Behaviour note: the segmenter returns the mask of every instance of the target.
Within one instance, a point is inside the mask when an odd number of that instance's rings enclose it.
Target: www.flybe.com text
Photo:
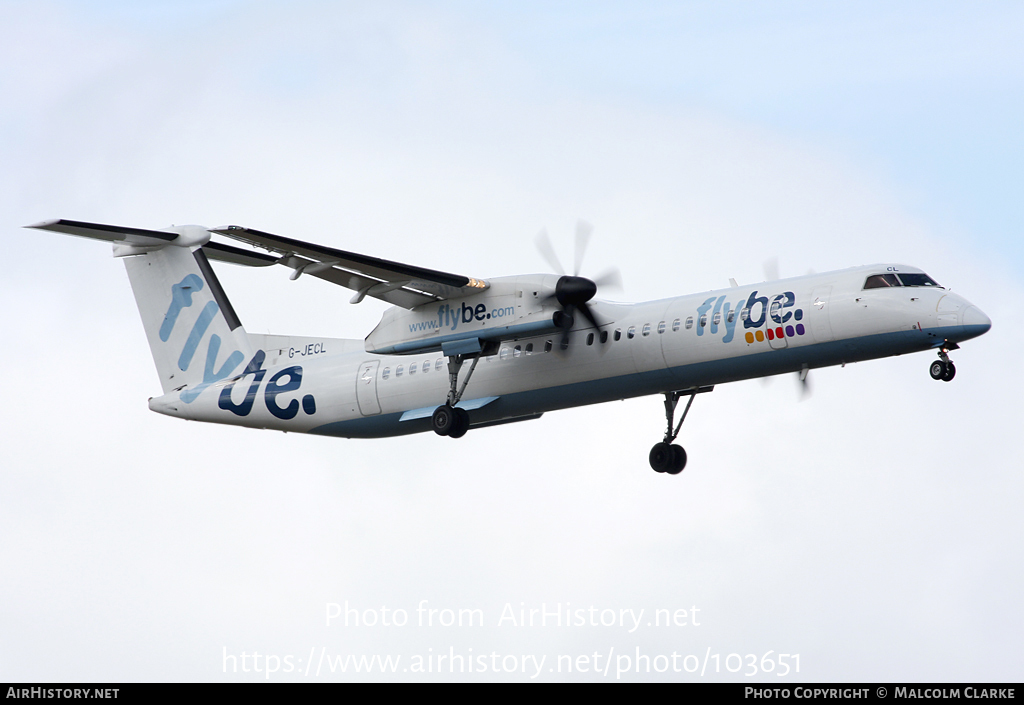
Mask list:
[[[462,303],[460,307],[454,308],[446,302],[438,308],[437,320],[427,320],[408,325],[410,332],[417,332],[447,329],[453,331],[457,329],[460,323],[470,323],[474,321],[482,321],[491,319],[513,317],[516,309],[512,306],[496,308],[488,312],[484,304],[477,304],[475,307]]]

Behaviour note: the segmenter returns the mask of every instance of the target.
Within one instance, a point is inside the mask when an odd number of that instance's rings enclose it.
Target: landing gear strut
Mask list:
[[[649,461],[652,468],[657,472],[675,475],[681,473],[686,466],[687,458],[686,452],[681,446],[673,444],[678,434],[697,393],[713,391],[714,386],[696,387],[686,390],[665,393],[665,407],[667,426],[663,441],[654,445],[649,453]],[[679,399],[684,396],[690,396],[678,424],[674,424],[674,415]]]
[[[939,360],[934,361],[929,368],[930,376],[934,379],[948,382],[952,380],[956,374],[956,370],[955,366],[948,356],[948,351],[959,348],[955,343],[951,344],[947,342],[938,352]]]
[[[463,363],[466,358],[462,355],[453,355],[448,357],[448,364],[450,387],[446,403],[436,408],[432,415],[432,428],[439,435],[454,438],[460,438],[468,431],[470,422],[468,412],[464,409],[457,407],[479,360],[479,356],[474,356],[469,369],[460,387],[458,383],[458,376]]]

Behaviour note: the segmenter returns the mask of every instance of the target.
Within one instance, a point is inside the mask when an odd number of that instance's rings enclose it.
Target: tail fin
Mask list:
[[[180,398],[189,404],[209,385],[228,377],[253,355],[249,340],[201,248],[166,247],[155,251],[126,258],[125,264],[165,394],[184,387]]]
[[[182,402],[191,403],[210,385],[238,371],[253,354],[251,343],[213,271],[203,247],[209,241],[210,233],[200,226],[180,226],[162,232],[61,220],[36,224],[31,227],[110,241],[114,244],[114,257],[123,257],[164,392],[181,391]]]

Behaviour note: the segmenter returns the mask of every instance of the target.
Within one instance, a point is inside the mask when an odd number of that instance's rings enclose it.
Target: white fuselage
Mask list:
[[[920,272],[904,265],[877,265],[633,304],[590,302],[601,325],[600,330],[580,320],[562,351],[560,333],[503,341],[497,354],[481,358],[462,399],[473,426],[533,418],[546,411],[644,395],[680,390],[938,348],[981,335],[991,326],[987,316],[963,298],[940,287],[903,287],[863,289],[867,275],[889,271]],[[161,413],[202,421],[347,437],[384,437],[431,430],[430,412],[445,401],[449,387],[448,367],[441,352],[415,355],[381,355],[365,352],[364,341],[248,335],[260,352],[243,374],[211,385],[186,405],[178,390],[150,400],[150,408]]]

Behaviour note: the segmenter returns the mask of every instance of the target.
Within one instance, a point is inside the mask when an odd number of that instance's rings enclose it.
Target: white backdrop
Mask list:
[[[0,514],[0,679],[22,681],[431,679],[584,680],[656,680],[1018,680],[1022,679],[1021,450],[1022,285],[1019,117],[1024,51],[1011,40],[1022,11],[1009,3],[961,17],[957,6],[907,5],[896,15],[880,4],[833,16],[797,3],[750,16],[746,7],[647,6],[629,13],[614,5],[473,4],[47,3],[0,4],[0,198],[4,249]],[[994,329],[955,354],[959,375],[950,385],[930,380],[924,354],[813,372],[813,396],[800,403],[794,378],[725,385],[697,399],[681,434],[691,462],[678,478],[653,474],[646,453],[663,431],[662,401],[654,397],[548,414],[539,421],[474,431],[458,442],[428,434],[391,440],[351,441],[200,425],[150,414],[145,400],[160,391],[124,270],[103,244],[19,227],[57,217],[156,228],[173,223],[240,224],[350,250],[482,278],[544,270],[531,239],[545,226],[567,262],[577,217],[596,226],[584,273],[620,266],[626,290],[612,297],[635,302],[763,279],[762,262],[777,255],[783,276],[883,261],[917,265],[988,312]],[[316,280],[222,266],[217,272],[249,331],[362,338],[378,320],[384,306]],[[640,626],[519,626],[499,621],[505,608],[555,606],[643,613]],[[325,624],[329,602],[408,612],[407,627]],[[415,656],[476,655],[515,673],[414,673]],[[416,608],[481,609],[484,626],[418,627]],[[697,655],[705,673],[632,671],[637,649],[644,655]],[[800,674],[747,676],[746,654],[799,654]],[[375,655],[401,657],[394,674],[341,672],[333,658]],[[656,609],[694,609],[699,625],[648,627]],[[598,672],[568,673],[558,657],[596,654]],[[745,656],[739,674],[725,668],[730,653]],[[266,654],[279,658],[279,671],[266,674]]]

